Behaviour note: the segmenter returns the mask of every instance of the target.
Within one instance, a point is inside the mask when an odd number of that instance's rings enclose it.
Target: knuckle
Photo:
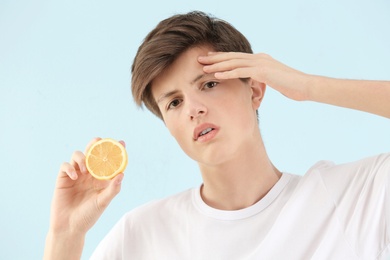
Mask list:
[[[71,165],[67,162],[63,162],[60,166],[60,170],[65,171],[71,168]]]
[[[267,59],[272,57],[268,54],[264,53],[260,53],[258,54],[257,54],[259,58],[262,58]]]
[[[84,153],[83,153],[80,151],[75,151],[72,156],[72,159],[77,162],[83,161],[81,160],[85,157]]]
[[[98,199],[96,202],[96,208],[98,211],[99,212],[103,212],[108,206],[110,202],[108,199]]]
[[[68,175],[73,172],[75,172],[75,168],[69,163],[67,162],[63,162],[60,167],[59,172],[60,176],[61,175],[65,174]]]

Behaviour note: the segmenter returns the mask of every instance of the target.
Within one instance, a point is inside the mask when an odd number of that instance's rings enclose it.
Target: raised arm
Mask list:
[[[363,111],[389,118],[390,118],[390,81],[351,80],[337,79],[318,76],[311,76],[311,80],[308,85],[312,90],[308,100],[344,107]]]
[[[240,78],[250,78],[270,86],[284,95],[292,99],[301,101],[306,100],[324,103],[363,111],[390,118],[390,81],[351,80],[339,79],[306,74],[291,68],[277,61],[267,54],[227,53],[219,52],[221,53],[211,53],[207,56],[203,56],[199,57],[198,61],[205,65],[204,71],[208,73],[215,73],[216,77],[221,79]]]
[[[93,178],[88,172],[85,165],[85,156],[81,151],[76,151],[73,155],[71,161],[62,164],[58,175],[51,208],[51,215],[49,231],[47,235],[44,255],[44,259],[66,260],[77,259],[81,258],[86,233],[96,222],[113,198],[119,193],[123,174],[119,174],[113,179],[109,181],[100,181]],[[90,144],[100,139],[95,139]]]

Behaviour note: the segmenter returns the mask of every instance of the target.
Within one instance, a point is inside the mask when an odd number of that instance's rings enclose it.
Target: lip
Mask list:
[[[214,137],[219,129],[217,126],[210,123],[204,123],[199,125],[194,129],[193,136],[193,140],[195,141],[199,141],[204,142],[202,141],[207,141]],[[199,136],[201,132],[207,129],[208,128],[212,128],[213,130],[206,134],[202,136]]]

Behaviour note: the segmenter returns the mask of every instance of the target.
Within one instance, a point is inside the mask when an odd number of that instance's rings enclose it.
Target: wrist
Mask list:
[[[318,98],[321,93],[321,86],[323,83],[324,77],[313,75],[306,74],[306,79],[304,82],[304,87],[306,90],[305,97],[305,101],[318,101]]]
[[[58,232],[60,231],[49,230],[46,239],[46,243],[44,255],[44,259],[80,259],[81,257],[85,239],[85,233],[70,231],[66,231]]]

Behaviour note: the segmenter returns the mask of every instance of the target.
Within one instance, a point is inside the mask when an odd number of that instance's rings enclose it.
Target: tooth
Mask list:
[[[204,135],[211,131],[212,129],[213,128],[208,128],[204,130],[200,133],[200,136]]]

